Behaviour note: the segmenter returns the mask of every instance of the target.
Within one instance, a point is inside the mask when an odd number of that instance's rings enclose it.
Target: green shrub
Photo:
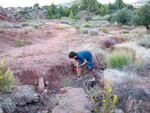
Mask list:
[[[64,29],[61,27],[55,26],[57,27],[54,28],[59,29]]]
[[[87,24],[83,25],[84,28],[91,28],[91,25]]]
[[[106,61],[107,65],[111,67],[112,68],[118,67],[121,68],[122,67],[128,63],[132,62],[133,56],[132,52],[124,50],[118,50],[120,51],[115,51],[111,53],[106,56]]]
[[[123,25],[122,28],[124,29],[131,30],[135,28],[132,26]]]
[[[96,29],[92,29],[88,31],[88,34],[92,36],[99,36],[100,35],[99,31],[95,30]]]
[[[77,25],[75,27],[76,30],[79,30],[81,27]]]
[[[0,91],[5,91],[9,90],[12,84],[12,80],[14,77],[13,78],[13,73],[11,72],[9,66],[6,73],[5,70],[5,57],[4,57],[1,63],[0,77]]]
[[[24,46],[28,44],[32,44],[32,43],[24,40],[18,39],[17,39],[15,44],[17,48],[18,47]]]
[[[38,2],[37,4],[36,2],[33,7],[37,7],[38,9],[39,5]]]
[[[61,20],[69,20],[71,18],[67,17],[62,17]]]
[[[71,80],[68,78],[67,78],[63,80],[62,86],[65,87],[71,86]]]
[[[85,12],[88,16],[89,15],[89,11],[86,10]]]
[[[36,28],[40,27],[38,25],[34,25],[35,29]]]
[[[124,31],[121,33],[125,34],[129,33],[129,31]]]
[[[84,19],[87,21],[93,20],[92,19],[92,17],[90,16],[88,16]]]
[[[106,91],[104,90],[105,95],[104,93],[103,98],[103,103],[102,112],[105,113],[111,113],[111,111],[112,111],[117,100],[117,96],[115,94],[113,100],[111,98],[111,91],[112,93],[111,87],[111,83],[110,79],[108,79]]]
[[[104,33],[108,33],[108,30],[106,28],[102,30]]]
[[[80,30],[79,28],[79,33],[84,34],[88,34],[89,29],[85,28],[81,28]]]
[[[137,61],[137,66],[138,70],[143,70],[145,66],[144,61],[140,59],[140,60]]]
[[[96,102],[93,97],[94,96],[91,96],[91,100],[94,108],[94,113],[99,113],[99,108],[98,110],[99,106],[99,102]]]
[[[74,19],[79,20],[80,20],[79,14],[78,16],[77,14],[74,18]]]

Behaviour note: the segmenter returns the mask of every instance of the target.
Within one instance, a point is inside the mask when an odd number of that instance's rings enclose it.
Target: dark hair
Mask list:
[[[69,57],[70,58],[72,58],[77,55],[75,52],[70,52]]]

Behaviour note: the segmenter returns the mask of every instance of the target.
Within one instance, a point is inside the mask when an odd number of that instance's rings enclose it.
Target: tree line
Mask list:
[[[69,17],[73,19],[80,19],[79,15],[77,14],[79,10],[86,10],[86,14],[88,14],[92,13],[92,14],[104,16],[104,15],[109,14],[109,10],[118,10],[122,9],[126,7],[129,9],[133,10],[134,9],[132,5],[125,4],[123,1],[124,0],[116,0],[114,4],[110,3],[108,5],[104,4],[106,5],[100,3],[96,0],[81,0],[81,3],[72,5],[71,7],[64,7],[61,5],[57,6],[59,5],[54,5],[54,4],[43,6],[43,8],[47,10],[47,14],[46,18],[49,19],[54,19],[58,18],[58,19],[64,16],[67,17]],[[37,3],[33,6],[35,7],[39,7],[39,4]]]
[[[143,6],[138,9],[139,10],[132,11],[126,8],[124,8],[116,13],[116,14],[111,15],[108,19],[108,22],[109,20],[111,24],[112,23],[116,22],[119,23],[117,24],[121,26],[123,25],[134,24],[132,25],[138,26],[142,25],[145,26],[146,29],[150,31],[150,12],[149,14],[150,10],[150,2],[148,2]]]

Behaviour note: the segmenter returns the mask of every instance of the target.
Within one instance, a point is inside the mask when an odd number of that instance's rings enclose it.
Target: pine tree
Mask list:
[[[73,11],[71,9],[69,16],[69,17],[73,19],[74,17]]]

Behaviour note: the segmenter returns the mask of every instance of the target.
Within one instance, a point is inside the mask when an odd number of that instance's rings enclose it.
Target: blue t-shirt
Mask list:
[[[88,51],[78,51],[77,53],[76,51],[77,57],[75,60],[78,60],[80,62],[84,62],[85,59],[88,61],[92,60],[92,53]]]

